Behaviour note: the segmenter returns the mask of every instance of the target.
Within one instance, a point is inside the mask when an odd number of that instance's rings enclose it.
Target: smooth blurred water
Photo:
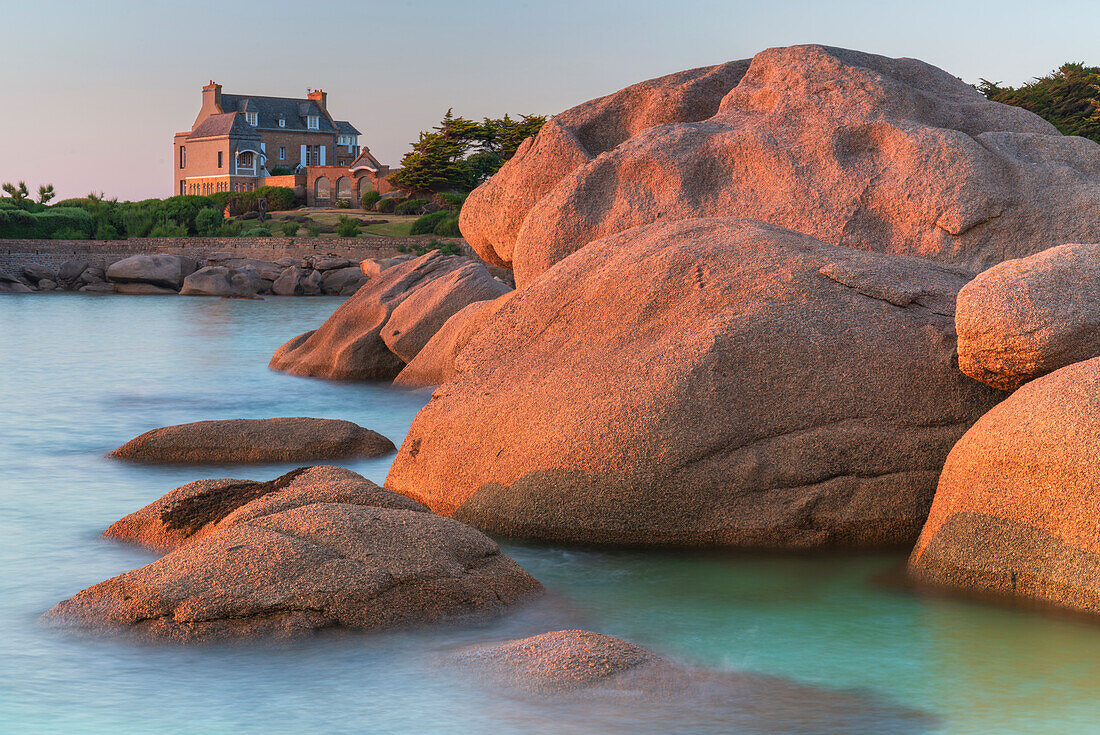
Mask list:
[[[234,468],[145,468],[105,460],[104,453],[149,428],[200,419],[305,415],[349,419],[400,441],[427,394],[399,392],[383,386],[307,380],[267,371],[272,351],[288,338],[320,323],[339,303],[331,299],[270,299],[265,301],[68,295],[0,296],[0,733],[611,733],[766,732],[708,720],[701,709],[624,708],[534,703],[471,683],[443,661],[458,646],[579,626],[626,638],[686,663],[775,675],[830,689],[861,689],[880,704],[884,701],[928,714],[926,732],[1090,733],[1100,731],[1100,625],[973,603],[924,598],[878,585],[871,578],[902,563],[901,557],[785,557],[617,552],[506,545],[506,550],[549,588],[547,599],[494,622],[405,633],[324,636],[290,643],[212,647],[153,646],[66,636],[39,624],[38,616],[62,598],[154,557],[98,537],[110,523],[179,485],[200,477],[235,476],[267,480],[290,466]],[[383,481],[390,459],[345,463],[379,483]],[[887,720],[859,731],[899,731]]]

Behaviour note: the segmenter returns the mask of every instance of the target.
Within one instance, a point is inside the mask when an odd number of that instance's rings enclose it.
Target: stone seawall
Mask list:
[[[162,254],[183,255],[199,260],[217,253],[231,253],[238,256],[269,260],[291,257],[333,256],[356,261],[371,258],[384,258],[399,255],[401,246],[408,249],[436,240],[451,242],[459,246],[465,254],[473,254],[464,240],[424,236],[414,237],[362,237],[354,238],[314,237],[195,237],[139,238],[106,241],[84,240],[0,239],[0,273],[18,274],[25,265],[41,265],[55,269],[68,260],[85,260],[102,269],[119,260],[137,254]]]

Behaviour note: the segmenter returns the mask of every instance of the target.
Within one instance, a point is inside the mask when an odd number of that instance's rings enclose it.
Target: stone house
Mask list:
[[[385,191],[390,188],[385,181],[390,169],[377,161],[359,141],[360,131],[349,122],[335,119],[327,109],[327,94],[322,90],[311,90],[304,99],[222,93],[222,86],[211,81],[202,91],[202,106],[190,130],[174,135],[174,194],[209,194],[222,191],[249,191],[264,185],[293,186],[308,204],[334,204],[339,198],[357,200],[369,190]],[[292,169],[292,173],[271,177],[270,170]]]

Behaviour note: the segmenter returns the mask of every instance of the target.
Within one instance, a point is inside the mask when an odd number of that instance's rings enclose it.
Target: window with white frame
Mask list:
[[[285,160],[286,158],[286,148],[284,147],[280,147],[279,150],[279,160]]]
[[[280,117],[278,121],[279,127],[281,128],[285,128],[285,119],[281,117]]]
[[[258,112],[246,112],[245,114],[247,122],[254,127],[258,125]]]
[[[319,129],[319,116],[311,115],[307,117],[307,128],[317,130],[315,129]]]

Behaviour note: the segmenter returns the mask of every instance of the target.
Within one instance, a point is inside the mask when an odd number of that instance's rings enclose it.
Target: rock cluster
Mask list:
[[[351,457],[371,457],[385,455],[395,450],[393,443],[384,436],[348,421],[302,417],[202,421],[154,429],[133,439],[109,453],[109,457],[142,463],[165,464],[206,464],[290,462]]]
[[[323,467],[298,470],[268,483],[227,480],[183,487],[111,527],[110,535],[172,551],[157,561],[99,583],[58,604],[45,615],[49,621],[78,628],[120,632],[147,639],[192,642],[239,638],[294,636],[329,628],[375,630],[495,614],[542,591],[541,586],[486,536],[458,522],[438,516],[343,469]]]
[[[918,255],[978,270],[1008,258],[1026,256],[1057,243],[1100,241],[1100,218],[1087,215],[1100,207],[1100,149],[1088,139],[1062,136],[1050,123],[1023,109],[992,102],[953,75],[916,59],[895,59],[822,45],[767,49],[750,59],[655,79],[558,114],[463,205],[460,221],[462,234],[483,259],[514,267],[519,287],[571,253],[602,237],[650,222],[714,216],[746,216],[802,232],[826,242],[865,250]]]
[[[385,484],[441,513],[501,534],[559,542],[768,548],[901,547],[913,544],[925,519],[943,461],[955,441],[1003,395],[961,374],[955,361],[954,296],[970,276],[926,260],[835,247],[793,231],[743,219],[697,219],[647,225],[592,243],[513,295],[458,354],[454,373],[416,417]]]
[[[419,257],[383,270],[337,309],[331,317],[317,329],[295,337],[280,347],[270,362],[270,368],[298,375],[355,380],[392,380],[412,360],[449,318],[471,303],[494,299],[510,291],[509,287],[492,277],[483,265],[467,258],[449,256],[433,251]]]

